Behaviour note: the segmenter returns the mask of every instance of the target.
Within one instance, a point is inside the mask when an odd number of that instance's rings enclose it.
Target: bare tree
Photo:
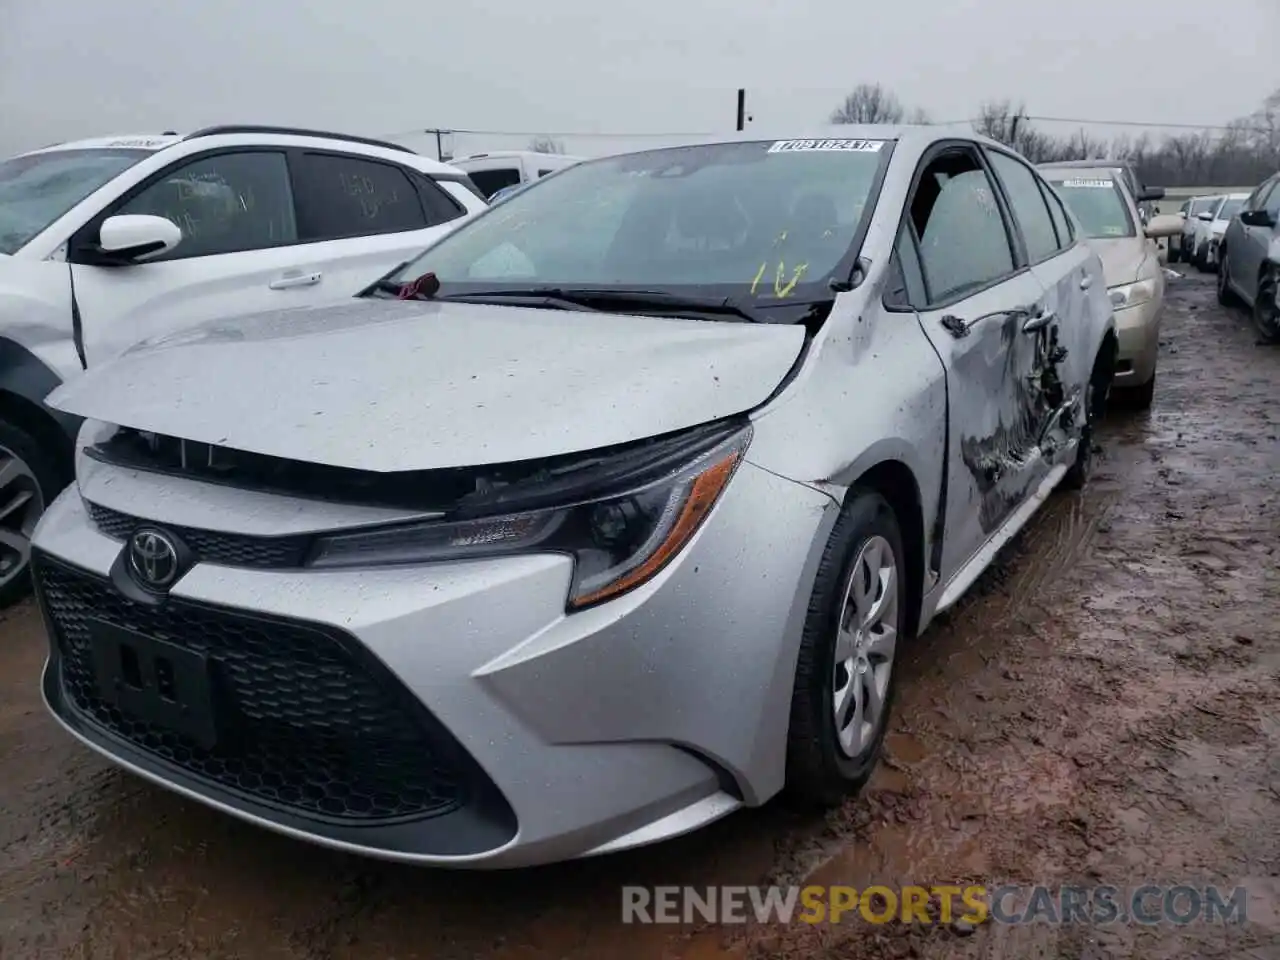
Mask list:
[[[830,122],[834,124],[854,124],[901,123],[906,115],[906,110],[896,96],[877,82],[876,84],[860,84],[847,95],[842,103],[830,116]]]
[[[562,143],[550,137],[543,136],[537,137],[530,141],[528,148],[530,151],[547,154],[564,154],[565,150]]]

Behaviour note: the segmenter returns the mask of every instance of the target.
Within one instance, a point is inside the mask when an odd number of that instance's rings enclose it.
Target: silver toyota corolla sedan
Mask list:
[[[1083,483],[1114,366],[1116,334],[1101,263],[1062,201],[1024,160],[994,143],[926,128],[848,127],[801,139],[738,139],[586,161],[492,208],[350,302],[226,320],[148,344],[67,384],[51,402],[83,418],[75,486],[54,503],[36,532],[33,569],[52,644],[42,686],[51,711],[74,736],[128,769],[230,814],[332,847],[416,863],[482,867],[516,866],[616,851],[684,833],[788,789],[816,803],[835,804],[865,783],[877,760],[894,694],[896,652],[958,598],[1057,485]]]

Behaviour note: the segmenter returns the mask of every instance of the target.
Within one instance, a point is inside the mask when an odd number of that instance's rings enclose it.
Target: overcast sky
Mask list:
[[[1280,83],[1280,0],[891,0],[881,3],[840,0],[651,0],[637,5],[571,0],[420,2],[405,0],[60,0],[56,3],[0,0],[0,153],[7,154],[64,139],[112,133],[182,130],[217,122],[271,122],[381,135],[432,127],[518,131],[518,138],[457,137],[458,152],[528,140],[523,132],[698,132],[733,129],[736,87],[747,87],[749,113],[769,129],[822,122],[848,89],[860,82],[881,82],[940,121],[971,117],[986,98],[1024,99],[1032,115],[1215,125],[1250,112]],[[561,137],[574,152],[594,152],[607,140]]]

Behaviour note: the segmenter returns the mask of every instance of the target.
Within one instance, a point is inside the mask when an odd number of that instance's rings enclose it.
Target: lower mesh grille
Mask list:
[[[467,803],[472,764],[461,747],[380,664],[363,654],[346,635],[304,623],[265,619],[173,599],[156,606],[136,603],[118,594],[108,581],[37,555],[33,567],[58,650],[63,697],[87,719],[108,732],[194,776],[255,799],[306,815],[359,823],[444,815]],[[94,620],[206,657],[218,731],[215,744],[207,750],[195,739],[127,714],[102,694],[98,670],[105,652],[89,635]]]

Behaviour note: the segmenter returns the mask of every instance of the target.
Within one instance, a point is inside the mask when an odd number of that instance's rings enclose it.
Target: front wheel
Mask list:
[[[5,608],[23,597],[30,591],[30,544],[34,529],[45,508],[60,489],[57,472],[51,460],[35,439],[16,426],[0,421],[0,608]]]
[[[1217,272],[1217,298],[1220,305],[1229,307],[1234,305],[1239,301],[1230,285],[1229,278],[1228,253],[1224,248],[1220,253]]]
[[[1277,303],[1277,286],[1280,282],[1280,270],[1272,266],[1266,270],[1260,279],[1253,307],[1253,321],[1261,339],[1267,343],[1280,343],[1280,307]]]
[[[787,788],[794,797],[822,806],[835,806],[866,784],[879,758],[894,697],[896,655],[906,618],[907,596],[903,548],[899,525],[891,507],[877,492],[855,489],[835,526],[818,570],[802,634],[794,682],[787,750]]]

